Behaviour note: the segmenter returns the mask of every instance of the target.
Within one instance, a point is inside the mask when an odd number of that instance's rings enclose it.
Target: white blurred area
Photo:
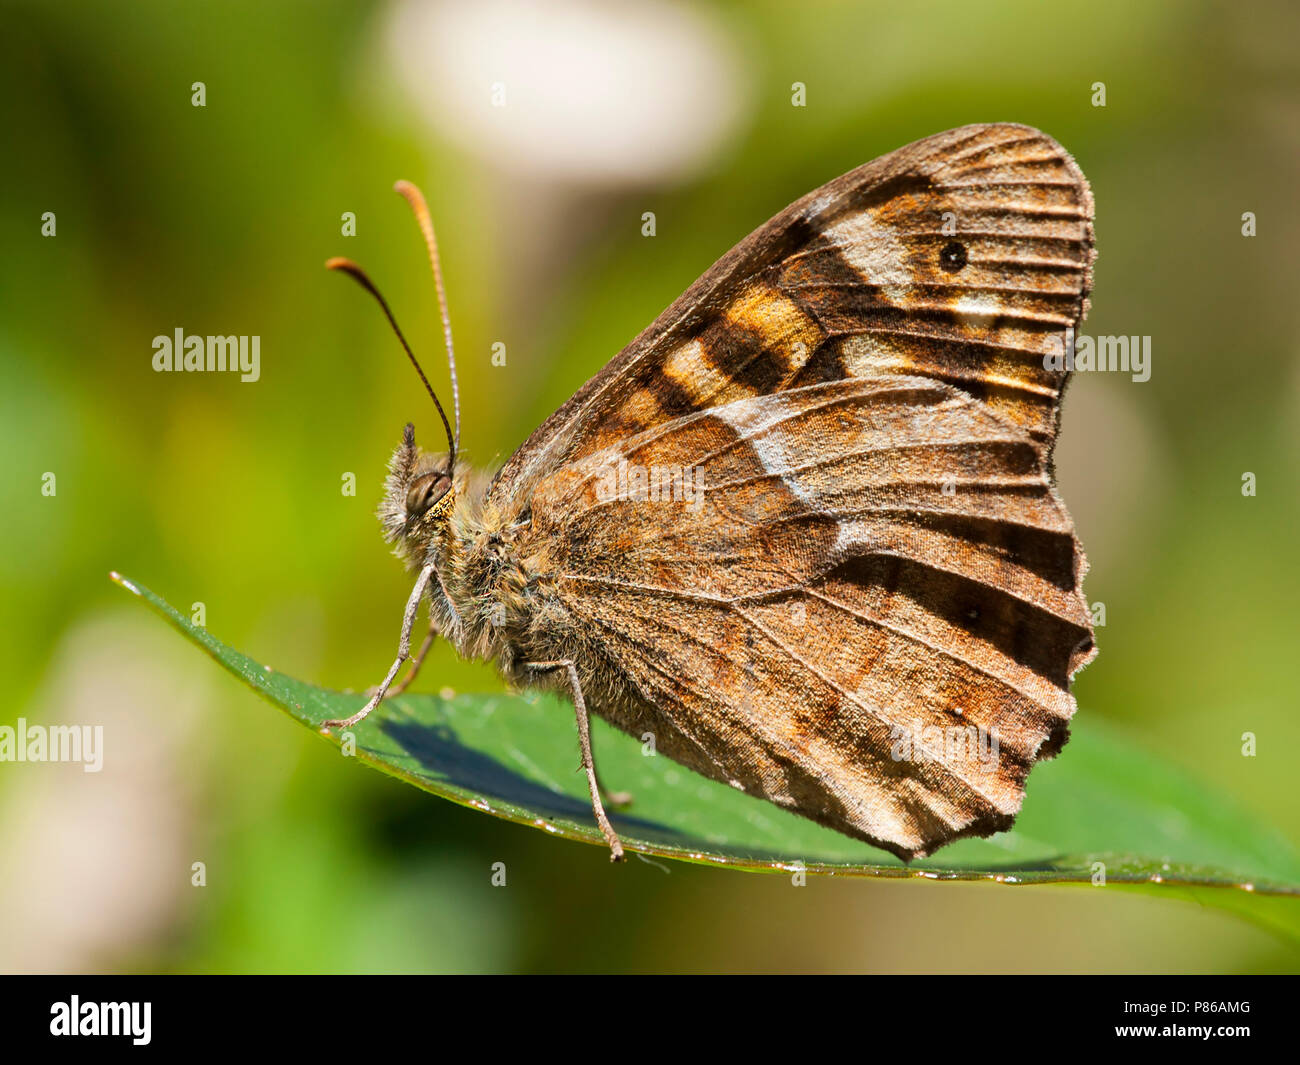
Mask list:
[[[196,748],[200,723],[214,707],[203,670],[196,667],[194,650],[134,604],[128,609],[86,620],[70,631],[53,656],[43,689],[18,713],[31,725],[103,725],[103,767],[87,773],[81,764],[2,762],[0,774],[6,800],[0,828],[0,972],[46,973],[119,971],[140,956],[154,956],[199,889],[191,886],[191,862],[200,859],[195,807],[206,771]]]
[[[610,187],[654,185],[688,180],[720,152],[749,109],[742,60],[734,40],[710,12],[662,0],[628,0],[618,3],[571,0],[538,3],[527,0],[404,0],[392,9],[384,35],[397,77],[422,115],[442,135],[499,169],[557,186]]]
[[[524,404],[540,374],[571,373],[567,368],[535,360],[533,348],[566,275],[555,264],[581,261],[585,247],[617,234],[639,234],[643,212],[659,209],[658,192],[682,186],[711,170],[744,132],[753,110],[752,63],[735,29],[712,11],[667,0],[556,0],[542,4],[525,0],[396,0],[379,26],[364,78],[367,89],[383,84],[387,91],[370,99],[387,113],[396,103],[425,122],[426,173],[436,221],[468,206],[464,187],[453,194],[439,187],[449,146],[462,155],[455,168],[475,175],[476,240],[482,244],[496,310],[494,335],[509,345],[515,376],[505,402]],[[464,281],[464,259],[453,242],[442,247],[451,290]],[[564,379],[570,391],[616,349]],[[514,413],[497,409],[496,417],[509,423]]]

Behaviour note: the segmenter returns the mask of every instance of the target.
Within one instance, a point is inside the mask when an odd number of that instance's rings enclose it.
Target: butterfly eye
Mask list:
[[[419,517],[443,497],[450,488],[451,482],[444,474],[430,473],[417,478],[412,484],[408,492],[406,503],[408,519]]]
[[[940,266],[947,272],[956,272],[962,269],[967,263],[967,252],[965,246],[956,241],[947,243],[939,253]]]

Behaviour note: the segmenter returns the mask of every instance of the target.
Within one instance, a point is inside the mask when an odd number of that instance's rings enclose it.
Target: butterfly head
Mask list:
[[[395,545],[398,554],[412,564],[422,564],[432,544],[441,542],[449,526],[458,493],[449,453],[426,453],[416,444],[414,426],[409,423],[405,427],[402,440],[390,461],[384,496],[379,512],[386,539]]]

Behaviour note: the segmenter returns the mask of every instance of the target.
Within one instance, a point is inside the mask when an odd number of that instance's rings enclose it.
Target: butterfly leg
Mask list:
[[[416,678],[435,640],[437,632],[434,626],[434,621],[430,617],[429,628],[420,647],[413,658],[411,666],[402,680],[392,687],[388,693],[388,697],[394,697],[403,693]],[[373,696],[374,692],[368,693]]]
[[[379,706],[402,665],[410,656],[411,634],[421,600],[434,574],[434,567],[430,565],[422,569],[410,596],[405,610],[398,654],[386,677],[362,709],[348,718],[323,721],[319,727],[322,732],[336,727],[347,728],[358,723]]]
[[[527,668],[537,670],[566,669],[573,697],[582,757],[582,767],[586,774],[595,818],[611,850],[611,861],[624,861],[624,853],[621,841],[608,820],[601,798],[601,788],[595,769],[590,738],[589,718],[575,663],[571,659],[546,662],[524,663]]]

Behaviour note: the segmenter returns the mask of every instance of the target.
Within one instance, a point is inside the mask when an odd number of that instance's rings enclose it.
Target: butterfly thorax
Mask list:
[[[541,590],[536,569],[527,565],[521,554],[521,541],[528,529],[527,519],[484,504],[485,481],[472,476],[473,489],[458,498],[449,526],[449,533],[437,556],[429,558],[436,563],[443,589],[432,589],[433,600],[443,600],[445,613],[457,616],[449,619],[454,630],[443,630],[463,657],[497,660],[509,676],[527,641],[527,635]]]

